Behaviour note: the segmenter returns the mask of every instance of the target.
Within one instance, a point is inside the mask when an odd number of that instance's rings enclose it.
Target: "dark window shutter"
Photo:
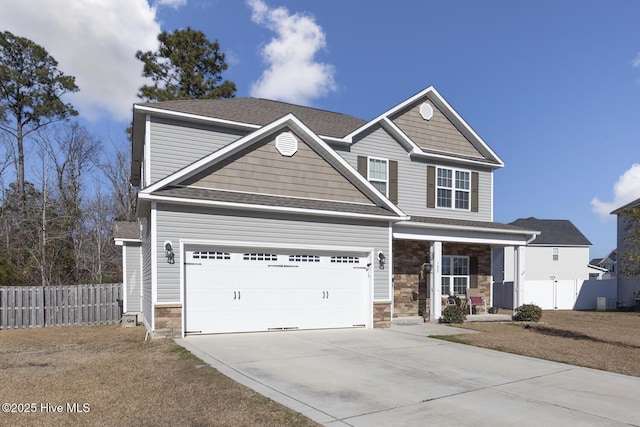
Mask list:
[[[388,161],[389,169],[389,200],[393,203],[397,205],[398,201],[398,165],[397,161]]]
[[[470,257],[469,262],[469,271],[470,275],[476,275],[478,274],[479,264],[478,257],[474,256],[475,257]]]
[[[479,172],[471,172],[471,212],[479,212]]]
[[[427,166],[427,208],[435,208],[436,202],[435,204],[436,198],[436,170],[435,166]]]
[[[358,156],[357,159],[357,169],[360,174],[366,179],[368,179],[368,160],[366,156]]]
[[[479,267],[478,262],[478,257],[470,257],[469,262],[470,285],[470,288],[478,288],[478,271]]]

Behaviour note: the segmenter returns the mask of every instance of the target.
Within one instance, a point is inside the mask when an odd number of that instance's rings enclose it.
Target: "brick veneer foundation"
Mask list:
[[[153,338],[179,338],[182,333],[182,304],[157,304],[154,306],[155,326],[153,334]]]
[[[391,302],[374,302],[373,307],[373,318],[374,328],[389,328],[391,321]]]

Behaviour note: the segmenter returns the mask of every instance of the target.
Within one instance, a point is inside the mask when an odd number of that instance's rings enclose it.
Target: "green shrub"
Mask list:
[[[516,313],[513,318],[514,320],[519,321],[525,321],[538,322],[542,315],[542,309],[538,306],[534,304],[525,304],[517,308]]]
[[[449,305],[444,308],[442,315],[442,319],[444,323],[463,323],[466,319],[466,315],[463,310],[459,307],[454,305]]]

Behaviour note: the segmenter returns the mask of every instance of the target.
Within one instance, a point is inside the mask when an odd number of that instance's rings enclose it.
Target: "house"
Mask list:
[[[526,280],[571,280],[575,279],[588,280],[591,269],[589,265],[589,250],[591,243],[569,220],[559,220],[539,219],[531,217],[512,221],[511,225],[540,231],[540,235],[534,240],[528,244],[525,250],[527,254],[527,263]],[[511,269],[507,268],[503,272],[494,270],[494,277],[496,281],[513,281],[513,273]],[[512,254],[502,248],[495,251],[498,258],[502,252],[507,260],[512,258]],[[507,267],[512,263],[505,262]]]
[[[592,266],[598,267],[604,270],[599,272],[594,273],[590,273],[590,277],[597,277],[603,280],[611,279],[615,279],[617,274],[616,272],[617,260],[617,250],[613,249],[608,255],[603,258],[594,258],[588,263]]]
[[[589,281],[592,274],[602,275],[606,270],[589,262],[589,251],[591,243],[569,220],[559,220],[539,219],[531,217],[516,220],[510,223],[511,225],[539,231],[539,235],[524,248],[526,255],[527,267],[521,278],[525,288],[520,290],[526,303],[534,303],[545,309],[596,309],[596,296],[615,297],[614,285],[607,281]],[[515,277],[513,268],[514,248],[504,247],[494,249],[494,279],[497,285],[494,292],[498,293],[499,286],[505,294],[501,300],[501,306],[507,308],[518,307],[511,303],[511,286],[504,286],[514,281]]]
[[[187,334],[348,327],[387,327],[394,318],[421,315],[432,320],[440,318],[443,294],[464,294],[471,287],[491,299],[491,247],[516,247],[514,264],[520,272],[524,267],[524,245],[536,235],[534,231],[493,221],[493,172],[505,164],[433,87],[429,87],[368,121],[338,113],[252,97],[134,104],[131,177],[133,185],[139,186],[137,218],[141,226],[139,266],[127,261],[127,269],[140,270],[139,317],[153,336],[183,336]],[[138,309],[129,298],[127,308]]]
[[[615,210],[610,213],[617,215],[617,267],[619,274],[617,274],[617,300],[618,306],[625,308],[632,307],[640,307],[640,276],[628,277],[624,274],[625,266],[625,262],[628,262],[625,256],[627,252],[631,250],[629,242],[627,240],[628,233],[627,228],[628,221],[625,217],[624,213],[629,210],[640,208],[640,199],[637,199]]]

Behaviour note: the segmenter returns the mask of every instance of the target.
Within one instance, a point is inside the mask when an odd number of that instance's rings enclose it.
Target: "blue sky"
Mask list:
[[[495,221],[508,222],[525,217],[571,220],[592,242],[591,257],[602,257],[615,247],[615,220],[606,213],[640,195],[640,2],[635,0],[593,1],[589,0],[537,1],[457,0],[440,1],[300,0],[165,0],[154,2],[143,0],[58,0],[54,9],[48,0],[4,0],[0,8],[0,27],[43,44],[58,61],[61,70],[76,76],[82,91],[71,99],[92,131],[104,139],[118,139],[127,124],[137,88],[142,84],[140,63],[132,57],[137,49],[153,49],[157,32],[190,26],[219,41],[230,65],[224,77],[237,83],[237,96],[257,96],[280,99],[370,119],[432,84],[445,98],[507,164],[495,174]]]

